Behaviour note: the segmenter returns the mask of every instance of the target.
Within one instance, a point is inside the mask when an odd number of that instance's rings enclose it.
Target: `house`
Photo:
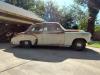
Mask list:
[[[39,16],[32,12],[24,9],[22,8],[17,7],[13,5],[0,1],[0,38],[1,36],[0,40],[3,41],[1,40],[5,41],[3,40],[9,40],[9,36],[11,39],[11,34],[14,34],[16,32],[20,32],[24,31],[31,25],[35,23],[39,23],[44,21],[45,20],[39,17]]]

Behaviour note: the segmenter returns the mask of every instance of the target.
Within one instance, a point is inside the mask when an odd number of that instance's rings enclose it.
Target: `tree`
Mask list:
[[[80,29],[85,30],[86,32],[88,20],[87,17],[88,19],[88,14],[87,16],[88,12],[87,9],[83,10],[83,9],[80,5],[76,4],[75,4],[73,5],[72,5],[70,9],[71,9],[71,13],[73,13],[73,15],[71,16],[73,16],[76,23],[78,24],[79,28]],[[81,4],[81,3],[80,2],[80,4]],[[82,5],[83,7],[83,4]],[[85,9],[85,6],[84,7]]]
[[[71,26],[72,22],[73,24],[73,19],[71,15],[72,14],[67,14],[60,20],[62,21],[60,21],[63,27],[67,29],[71,29],[72,24]]]
[[[88,25],[87,30],[89,33],[90,31],[93,36],[95,29],[95,23],[96,17],[99,11],[100,7],[99,3],[100,5],[100,0],[89,0],[88,3],[89,12]],[[93,38],[93,37],[92,36],[92,38]]]
[[[17,0],[5,0],[5,2],[15,5],[17,4]]]
[[[48,21],[60,22],[60,20],[62,17],[61,13],[58,8],[60,7],[58,6],[51,1],[48,1],[45,5],[45,13],[44,18],[47,22]]]
[[[62,11],[62,16],[63,16],[61,20],[60,19],[60,23],[64,26],[63,27],[67,29],[71,29],[72,25],[74,21],[74,19],[73,14],[71,9],[70,11],[67,7],[63,7],[61,11]]]
[[[81,5],[86,5],[86,3],[89,9],[89,13],[88,24],[87,31],[91,33],[93,36],[94,32],[95,24],[95,20],[100,8],[100,0],[74,0],[75,2]]]
[[[84,16],[81,20],[80,18],[79,27],[81,29],[87,31],[87,26],[88,20],[87,16]]]
[[[9,3],[16,6],[21,7],[28,10],[28,8],[29,10],[31,6],[34,6],[34,0],[5,0],[5,2]]]
[[[86,6],[88,1],[89,0],[74,0],[74,2],[82,6]]]
[[[7,2],[8,3],[22,8],[30,11],[34,12],[40,16],[43,17],[44,13],[44,2],[40,0],[1,0]]]
[[[68,7],[64,7],[60,9],[59,10],[59,6],[57,6],[54,2],[50,1],[46,3],[45,6],[45,13],[44,18],[46,21],[55,22],[60,22],[65,28],[70,29],[71,28],[73,23],[74,23],[75,18],[73,16],[74,14],[71,9],[68,9]]]
[[[65,15],[64,18],[63,22],[62,22],[65,28],[67,26],[68,29],[70,27],[71,28],[77,25],[77,27],[80,22],[80,20],[84,18],[84,16],[86,16],[85,12],[83,11],[79,5],[75,4],[71,5],[69,7],[65,7],[63,8],[63,12],[64,14],[62,15]],[[66,26],[66,24],[67,24],[67,25]]]
[[[35,7],[31,7],[32,10],[31,11],[35,12],[35,13],[43,18],[44,17],[45,7],[44,1],[39,0],[35,0]]]

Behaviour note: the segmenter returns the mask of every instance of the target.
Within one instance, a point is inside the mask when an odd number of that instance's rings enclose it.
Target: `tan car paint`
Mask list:
[[[69,46],[72,45],[72,44],[75,39],[82,38],[86,40],[88,43],[90,41],[90,37],[91,37],[90,33],[86,32],[65,32],[65,45]]]
[[[11,41],[12,44],[19,45],[20,43],[20,41],[26,40],[30,40],[32,43],[34,45],[36,38],[35,36],[27,34],[19,34],[19,35],[12,38]]]
[[[86,40],[88,43],[90,40],[91,34],[87,32],[76,30],[64,30],[64,29],[59,23],[60,28],[62,28],[62,30],[60,31],[54,31],[48,32],[44,31],[40,32],[30,32],[28,31],[25,33],[20,34],[12,38],[11,41],[12,44],[19,45],[20,41],[25,40],[30,40],[32,44],[33,46],[36,41],[36,38],[38,40],[37,43],[37,45],[60,45],[67,46],[71,46],[73,41],[78,38],[82,38]]]

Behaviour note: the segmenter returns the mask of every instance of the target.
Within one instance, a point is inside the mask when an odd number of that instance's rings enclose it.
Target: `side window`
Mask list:
[[[32,32],[36,31],[35,30],[35,28],[32,28]]]
[[[44,27],[43,30],[45,32],[49,31],[48,30],[47,27]]]
[[[32,30],[32,32],[42,32],[43,30],[43,28],[38,26],[39,27],[34,27]]]
[[[43,32],[52,33],[58,33],[63,31],[59,25],[55,23],[49,23],[45,24],[45,27],[43,28]]]

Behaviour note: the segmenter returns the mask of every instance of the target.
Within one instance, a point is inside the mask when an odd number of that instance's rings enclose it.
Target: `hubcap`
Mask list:
[[[28,45],[28,43],[29,42],[25,41],[25,45]]]
[[[81,43],[77,43],[77,47],[82,47],[82,44]]]

